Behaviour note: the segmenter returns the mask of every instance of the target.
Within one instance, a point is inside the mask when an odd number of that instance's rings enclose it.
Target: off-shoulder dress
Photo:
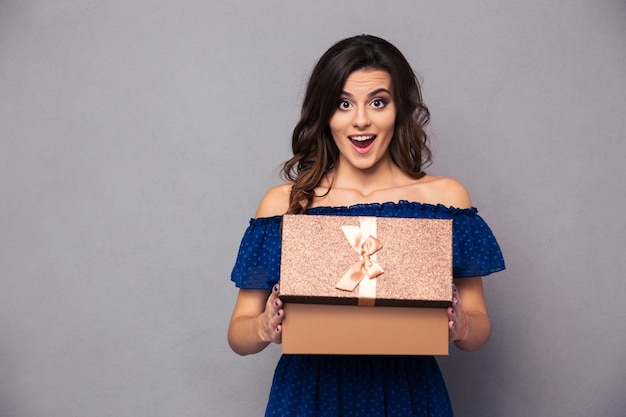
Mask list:
[[[453,415],[447,390],[435,358],[430,356],[361,356],[339,355],[282,355],[276,368],[265,416],[298,417],[440,417]],[[505,269],[504,260],[499,246],[490,228],[478,214],[476,208],[463,209],[404,201],[396,203],[382,203],[362,204],[346,207],[316,207],[308,210],[306,214],[325,215],[453,219],[453,277],[458,278],[484,276]],[[242,239],[231,278],[238,288],[270,290],[280,280],[281,230],[282,216],[251,219]]]

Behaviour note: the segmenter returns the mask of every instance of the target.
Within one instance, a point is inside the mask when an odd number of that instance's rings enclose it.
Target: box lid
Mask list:
[[[287,302],[318,304],[436,307],[448,307],[452,300],[452,220],[351,216],[285,215],[283,219],[280,298]],[[338,289],[337,285],[347,274],[359,281],[353,289]],[[380,247],[364,242],[371,237],[378,241]],[[383,271],[372,279],[369,275],[378,274],[376,267]],[[373,269],[368,269],[366,264],[376,263]]]

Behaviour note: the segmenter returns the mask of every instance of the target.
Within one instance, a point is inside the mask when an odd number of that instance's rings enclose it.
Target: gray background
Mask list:
[[[229,278],[240,239],[265,189],[279,181],[276,168],[289,154],[289,135],[297,120],[305,83],[316,59],[337,39],[360,33],[378,34],[398,45],[424,79],[424,97],[433,114],[431,129],[436,160],[429,172],[455,177],[465,184],[502,245],[509,269],[486,279],[486,291],[494,326],[492,341],[478,353],[455,352],[440,360],[458,416],[623,416],[626,373],[624,182],[626,83],[626,2],[617,0],[447,1],[244,1],[238,2],[154,1],[0,0],[0,417],[134,416],[261,416],[280,347],[274,346],[257,355],[241,358],[230,351],[224,338],[236,291]]]

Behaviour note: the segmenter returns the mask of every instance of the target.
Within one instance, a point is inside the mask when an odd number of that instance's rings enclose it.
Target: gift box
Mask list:
[[[380,354],[448,354],[447,308],[452,302],[452,220],[437,219],[389,218],[363,216],[337,216],[285,215],[283,219],[280,298],[285,302],[285,319],[283,323],[283,353]]]

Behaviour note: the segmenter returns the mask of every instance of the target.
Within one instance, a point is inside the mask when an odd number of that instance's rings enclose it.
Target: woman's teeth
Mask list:
[[[362,135],[360,136],[349,136],[349,138],[353,145],[354,146],[361,149],[367,149],[376,137],[375,135],[368,135],[366,136]]]
[[[364,142],[372,139],[375,137],[372,135],[368,136],[349,136],[350,140],[360,142]]]

